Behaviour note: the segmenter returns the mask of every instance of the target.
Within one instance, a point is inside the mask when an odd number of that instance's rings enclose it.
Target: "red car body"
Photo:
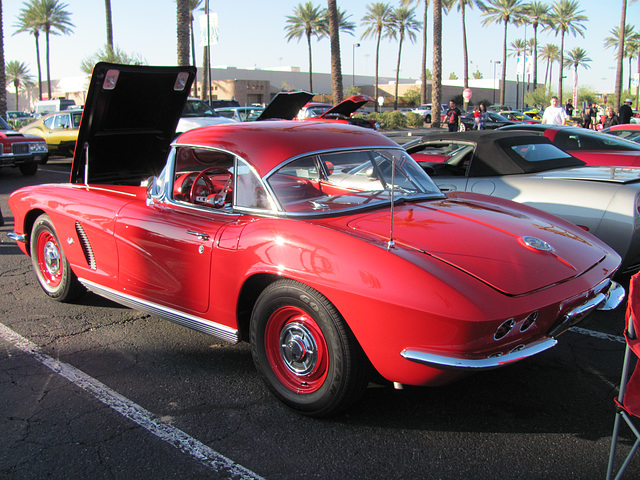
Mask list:
[[[633,124],[625,124],[615,125],[609,128],[602,131],[602,133],[605,133],[638,143],[640,143],[640,124],[637,123]]]
[[[374,131],[336,123],[283,121],[250,122],[206,127],[187,132],[168,145],[195,71],[190,67],[150,67],[97,64],[89,90],[77,148],[69,184],[27,186],[13,193],[9,203],[15,217],[14,239],[31,258],[42,289],[56,300],[68,300],[84,287],[113,300],[232,342],[250,341],[256,366],[275,395],[291,408],[314,417],[332,414],[354,402],[366,387],[370,367],[395,384],[441,385],[474,371],[507,365],[554,346],[557,335],[595,309],[611,309],[621,301],[625,291],[611,279],[621,259],[602,242],[566,221],[514,202],[472,194],[444,195],[396,143]],[[120,114],[132,109],[143,112],[140,95],[152,84],[161,89],[165,104],[142,119],[123,125]],[[159,91],[145,99],[153,102]]]
[[[500,130],[521,130],[536,131],[550,139],[556,146],[583,161],[590,166],[640,166],[640,144],[620,138],[587,129],[576,127],[552,125],[525,125],[517,126],[500,127]]]

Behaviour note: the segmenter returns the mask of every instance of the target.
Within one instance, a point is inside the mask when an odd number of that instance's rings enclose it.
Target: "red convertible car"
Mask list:
[[[554,145],[586,163],[590,166],[631,166],[640,167],[640,144],[629,140],[578,127],[551,125],[533,125],[523,124],[501,127],[500,130],[524,130],[536,132],[548,138]]]
[[[188,131],[169,144],[195,73],[192,67],[128,66],[99,63],[93,71],[69,183],[29,186],[13,192],[9,202],[15,217],[15,231],[10,235],[30,258],[42,290],[55,300],[68,301],[86,290],[231,342],[250,341],[254,363],[273,393],[290,408],[310,416],[327,416],[350,406],[364,391],[374,369],[394,385],[441,385],[473,372],[508,365],[555,346],[557,336],[595,309],[614,309],[624,297],[624,289],[612,280],[621,258],[601,241],[557,217],[505,200],[464,193],[444,195],[399,145],[374,131],[349,125],[307,121],[264,121],[211,126]]]

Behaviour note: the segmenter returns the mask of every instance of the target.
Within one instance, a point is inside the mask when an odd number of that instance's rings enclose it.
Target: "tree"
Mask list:
[[[507,53],[507,28],[509,23],[516,23],[523,10],[522,0],[487,0],[487,3],[479,3],[482,10],[482,16],[485,17],[482,23],[484,27],[494,24],[504,23],[503,53],[502,62],[502,71],[500,95],[500,104],[505,104],[505,98],[506,67]]]
[[[579,4],[578,0],[556,0],[552,6],[548,18],[548,24],[545,29],[554,31],[557,36],[559,32],[561,36],[561,41],[559,55],[560,68],[559,69],[558,96],[562,98],[562,90],[564,63],[564,43],[565,35],[568,33],[575,37],[578,34],[584,38],[585,25],[582,23],[587,21],[588,17],[582,14],[583,10],[578,10]]]
[[[579,47],[575,47],[570,51],[568,52],[565,61],[567,64],[565,68],[572,68],[574,75],[573,89],[577,97],[578,72],[577,74],[579,66],[587,69],[591,67],[588,63],[592,61],[587,55],[587,52],[583,48]]]
[[[199,9],[202,9],[202,0],[189,0],[189,18],[190,34],[191,56],[192,63],[194,67],[197,67],[196,56],[195,35],[194,26],[195,17],[194,12]],[[193,96],[196,97],[198,96],[198,90],[197,81],[194,81],[192,86],[193,90]]]
[[[37,71],[39,95],[38,99],[43,100],[42,83],[42,74],[40,56],[39,38],[41,29],[39,24],[36,20],[35,12],[37,4],[40,0],[29,0],[29,2],[25,2],[25,7],[21,9],[18,15],[16,24],[13,26],[18,29],[13,33],[15,34],[26,32],[34,36],[35,42]]]
[[[113,37],[112,12],[111,7],[111,0],[105,0],[105,7],[106,29],[106,38],[107,40],[106,45],[107,51],[113,50],[114,46]]]
[[[533,56],[533,85],[534,91],[537,87],[537,65],[538,53],[537,49],[538,41],[537,37],[538,33],[537,29],[540,26],[546,26],[547,18],[549,11],[549,6],[537,0],[532,0],[529,4],[525,6],[525,13],[528,18],[528,21],[532,24],[534,31]]]
[[[84,58],[81,63],[80,68],[85,74],[89,75],[91,74],[96,63],[101,62],[136,65],[143,65],[147,62],[138,54],[130,55],[122,51],[119,47],[115,46],[113,49],[109,50],[106,46],[104,50],[98,50],[94,55]]]
[[[33,85],[33,77],[29,72],[28,66],[23,62],[14,60],[7,62],[5,68],[6,80],[14,85],[16,93],[16,110],[19,110],[19,90],[22,85],[27,86],[27,87]]]
[[[376,38],[375,80],[374,97],[377,101],[378,95],[378,75],[379,67],[380,47],[381,39],[388,37],[390,30],[390,24],[392,8],[389,4],[377,2],[372,4],[367,5],[367,12],[361,21],[361,25],[367,28],[361,37],[362,39],[371,38]],[[375,107],[375,111],[378,112],[378,104],[376,100]]]
[[[432,96],[431,100],[433,108],[438,112],[442,97],[441,85],[442,87],[442,0],[433,0],[433,44],[433,67]],[[440,115],[432,115],[431,128],[439,128],[441,120]]]
[[[428,46],[427,31],[428,9],[430,0],[401,0],[401,6],[407,7],[415,2],[416,6],[423,2],[424,6],[424,10],[422,24],[423,24],[422,37],[423,42],[422,53],[421,78],[421,101],[423,104],[427,103],[427,81],[429,78],[427,75],[427,44]]]
[[[2,6],[2,1],[0,0],[0,115],[2,118],[6,118],[7,103],[6,96],[6,77],[4,67],[4,36],[3,29]]]
[[[463,56],[463,75],[464,89],[468,88],[469,73],[468,70],[468,52],[466,28],[466,7],[473,8],[476,0],[443,0],[443,4],[446,11],[448,11],[457,5],[457,10],[461,13],[462,25]],[[466,110],[467,100],[464,100],[464,107]]]
[[[482,79],[483,77],[483,76],[482,72],[478,69],[476,71],[472,73],[473,78],[477,80],[478,79]]]
[[[636,52],[635,49],[635,43],[637,43],[636,37],[640,36],[638,33],[634,32],[634,27],[628,24],[624,26],[625,50],[623,53],[623,58],[629,58],[629,89],[631,82],[631,62]],[[620,42],[620,27],[618,26],[610,30],[611,35],[604,38],[604,47],[607,49],[613,49],[617,57],[617,52]]]
[[[545,77],[544,84],[546,88],[547,82],[547,78],[549,81],[549,86],[548,88],[551,92],[552,70],[553,62],[559,61],[559,47],[554,44],[545,44],[539,55],[540,59],[547,62],[545,73]]]
[[[454,73],[456,72],[451,72],[449,76],[449,80],[457,80],[458,78],[458,76]]]
[[[286,33],[286,38],[288,42],[294,39],[300,41],[301,38],[306,37],[308,48],[309,72],[309,91],[313,93],[312,72],[312,55],[311,38],[314,36],[319,39],[328,34],[327,30],[328,26],[325,21],[324,13],[319,7],[315,6],[310,2],[303,4],[298,4],[294,9],[294,15],[287,16],[285,31]]]
[[[625,50],[624,44],[626,39],[624,35],[620,35],[618,40],[619,40],[617,56],[616,78],[615,85],[615,102],[614,107],[617,111],[621,103],[621,99],[623,79],[623,62]],[[621,19],[618,29],[619,32],[625,32],[626,19],[627,0],[622,0]],[[633,3],[637,0],[630,0],[630,3]],[[640,71],[640,64],[639,69]]]
[[[333,101],[337,103],[341,102],[343,98],[343,81],[341,67],[341,56],[339,40],[339,33],[343,31],[353,36],[353,32],[355,29],[355,24],[347,19],[352,15],[348,15],[337,7],[336,0],[328,0],[328,6],[323,12],[324,20],[327,26],[326,28],[330,42],[331,53],[332,85]]]
[[[520,59],[524,52],[526,58],[527,45],[524,40],[519,38],[511,42],[509,49],[511,52],[508,57],[515,57],[517,60],[517,64],[519,65]],[[516,108],[520,108],[519,105],[519,75],[520,70],[519,66],[516,70]],[[522,71],[523,75],[523,82],[524,80],[524,72],[527,65],[523,65]]]
[[[189,0],[176,0],[177,8],[176,12],[177,32],[177,64],[180,66],[185,66],[189,65],[189,52],[190,38],[189,34],[190,28],[190,19]]]
[[[416,39],[416,31],[420,29],[421,25],[415,18],[415,9],[406,7],[398,7],[393,10],[391,16],[391,21],[389,33],[390,38],[399,40],[398,54],[394,100],[394,110],[397,110],[398,102],[398,89],[400,69],[402,48],[405,38],[414,43]]]

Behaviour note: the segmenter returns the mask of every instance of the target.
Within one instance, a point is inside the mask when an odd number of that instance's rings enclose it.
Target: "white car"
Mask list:
[[[205,102],[197,98],[188,98],[177,126],[176,131],[176,136],[189,130],[205,126],[230,123],[237,123],[233,120],[222,116],[217,113]]]
[[[423,116],[426,123],[431,123],[432,119],[432,104],[424,104],[417,108],[412,110],[413,112]],[[448,105],[442,103],[442,108],[441,115],[445,114],[448,108]]]

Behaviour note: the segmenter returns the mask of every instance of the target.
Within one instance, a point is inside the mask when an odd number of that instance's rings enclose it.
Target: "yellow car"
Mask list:
[[[531,109],[531,110],[527,110],[523,112],[526,116],[527,115],[536,120],[542,120],[542,115],[539,109]]]
[[[78,134],[82,110],[69,110],[48,114],[40,119],[21,128],[19,132],[36,135],[45,139],[50,154],[67,155],[73,155]]]

